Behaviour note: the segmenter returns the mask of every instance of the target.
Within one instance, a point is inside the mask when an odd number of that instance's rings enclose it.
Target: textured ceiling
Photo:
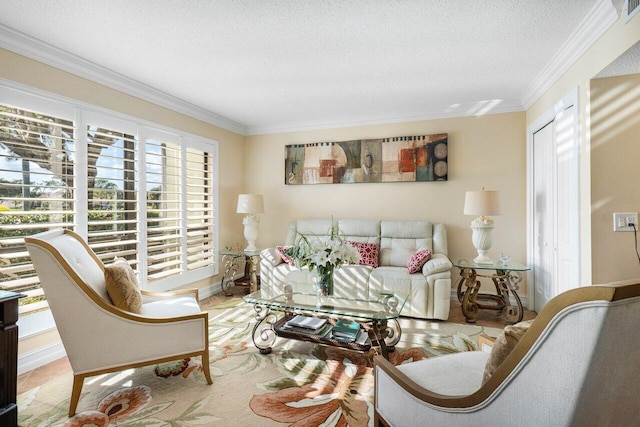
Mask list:
[[[408,120],[441,115],[466,115],[523,109],[523,100],[529,87],[598,1],[594,0],[405,0],[319,0],[315,1],[253,0],[108,0],[0,0],[0,23],[18,31],[239,124],[250,133]]]
[[[637,42],[630,48],[595,76],[595,78],[601,78],[634,74],[640,74],[640,42]]]

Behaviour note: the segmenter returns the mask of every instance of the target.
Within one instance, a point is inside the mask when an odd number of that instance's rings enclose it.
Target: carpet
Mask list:
[[[373,424],[373,374],[366,355],[350,351],[278,338],[270,355],[261,355],[252,343],[251,332],[254,321],[254,310],[239,298],[233,298],[209,308],[210,360],[213,385],[207,385],[198,358],[145,367],[88,378],[85,382],[76,416],[67,418],[72,381],[72,374],[63,375],[18,396],[19,425],[24,427],[51,426],[279,426],[369,426]],[[392,363],[399,364],[448,353],[477,349],[478,338],[482,333],[496,338],[501,329],[464,324],[402,318],[402,337],[391,357]]]

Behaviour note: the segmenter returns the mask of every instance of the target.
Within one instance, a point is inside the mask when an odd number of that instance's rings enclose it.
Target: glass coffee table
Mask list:
[[[394,350],[401,337],[401,330],[398,318],[407,299],[407,295],[397,292],[381,293],[379,297],[374,299],[353,299],[335,296],[319,296],[315,294],[293,292],[285,287],[285,292],[280,295],[269,294],[266,290],[259,290],[243,297],[244,302],[254,305],[257,322],[253,328],[252,337],[254,344],[262,354],[270,353],[277,337],[317,343],[324,345],[344,348],[362,352],[369,352],[377,347],[382,355],[388,359],[388,353]],[[325,318],[330,326],[319,334],[301,332],[300,330],[293,330],[286,324],[297,315]],[[335,339],[330,330],[339,321],[356,322],[360,325],[358,339],[352,342]]]

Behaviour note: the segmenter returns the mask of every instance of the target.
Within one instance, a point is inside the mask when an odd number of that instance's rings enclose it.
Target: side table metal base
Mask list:
[[[458,284],[457,292],[458,298],[461,303],[463,315],[468,323],[475,323],[480,309],[499,310],[507,323],[515,323],[519,322],[523,319],[524,311],[521,301],[517,293],[519,288],[518,283],[522,282],[522,276],[520,272],[497,268],[495,274],[487,275],[481,275],[476,272],[476,268],[466,267],[460,270],[461,279]],[[480,282],[477,277],[487,277],[492,279],[496,290],[496,295],[492,294],[480,293]],[[511,303],[510,295],[514,295],[515,305]],[[463,292],[463,284],[466,288]]]

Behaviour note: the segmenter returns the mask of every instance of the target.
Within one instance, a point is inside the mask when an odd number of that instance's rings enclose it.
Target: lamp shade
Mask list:
[[[496,191],[483,191],[467,191],[465,196],[464,213],[466,215],[475,215],[484,216],[497,215],[501,214],[500,210],[499,193]]]
[[[237,209],[237,213],[256,214],[264,213],[263,195],[252,194],[240,194],[238,197]]]

